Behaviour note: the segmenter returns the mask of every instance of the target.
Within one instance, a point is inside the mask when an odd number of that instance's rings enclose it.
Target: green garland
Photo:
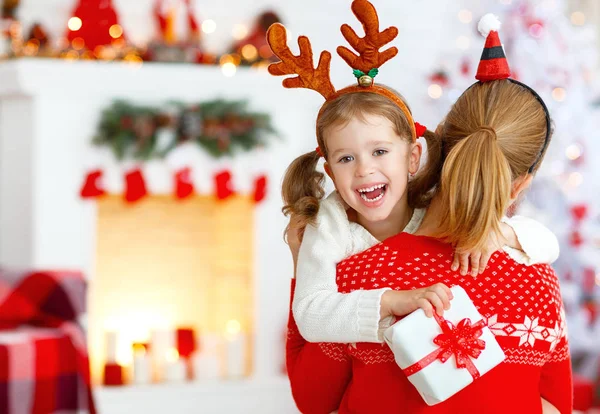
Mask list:
[[[99,146],[109,146],[118,160],[130,159],[147,160],[153,158],[163,158],[173,149],[183,142],[195,142],[211,155],[217,157],[234,154],[239,151],[249,151],[255,148],[265,146],[270,138],[274,136],[275,132],[268,114],[247,111],[247,101],[228,101],[220,99],[187,106],[180,103],[169,103],[163,109],[144,106],[136,106],[124,101],[116,101],[109,107],[103,110],[97,133],[93,140],[93,144]]]

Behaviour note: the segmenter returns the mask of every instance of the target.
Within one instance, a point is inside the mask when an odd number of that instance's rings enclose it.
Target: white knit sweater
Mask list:
[[[394,321],[391,317],[380,321],[380,304],[382,293],[389,289],[360,290],[349,293],[339,293],[336,282],[336,264],[345,258],[368,249],[379,242],[363,227],[348,220],[345,203],[335,191],[321,202],[315,225],[307,225],[299,252],[296,276],[296,288],[292,305],[294,317],[301,335],[309,342],[330,342],[343,343],[366,342],[383,342],[382,332]],[[513,228],[524,252],[506,246],[504,250],[517,262],[529,265],[537,263],[552,263],[558,257],[559,251],[558,242],[553,233],[539,222],[520,216],[502,219]],[[415,209],[412,218],[403,231],[413,233],[418,229],[425,214],[425,209]]]

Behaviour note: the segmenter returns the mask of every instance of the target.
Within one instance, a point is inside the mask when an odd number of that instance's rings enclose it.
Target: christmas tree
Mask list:
[[[480,2],[464,0],[456,10],[456,23],[453,27],[455,46],[440,57],[437,68],[429,77],[428,97],[440,120],[463,91],[472,84],[484,41],[475,28],[483,13],[492,12],[502,21],[501,35],[512,72],[512,77],[529,85],[541,95],[548,107],[554,123],[554,134],[544,162],[530,188],[518,205],[517,213],[537,219],[547,225],[558,237],[561,249],[560,259],[552,265],[559,274],[575,371],[591,379],[598,380],[600,369],[600,323],[598,302],[600,298],[600,193],[597,186],[600,181],[600,166],[592,157],[600,152],[600,112],[596,100],[594,72],[597,66],[598,48],[594,28],[585,24],[585,14],[579,10],[568,10],[566,1],[507,0]]]

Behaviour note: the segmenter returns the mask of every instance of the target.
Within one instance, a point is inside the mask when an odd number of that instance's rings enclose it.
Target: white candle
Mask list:
[[[152,378],[151,371],[151,363],[149,355],[145,351],[145,349],[134,349],[133,362],[133,384],[146,384],[150,383]]]
[[[175,338],[174,331],[170,330],[156,330],[152,331],[150,349],[154,378],[157,383],[164,379],[165,363],[166,363],[165,359],[170,349],[175,348]]]
[[[239,378],[244,376],[246,372],[245,366],[246,354],[246,337],[241,331],[240,322],[233,320],[227,322],[225,340],[226,370],[228,378]]]
[[[216,353],[207,352],[201,351],[203,352],[196,352],[192,357],[192,364],[194,376],[194,380],[199,381],[207,381],[219,379],[221,372],[221,366],[219,358]]]
[[[117,352],[118,336],[117,332],[111,331],[105,333],[105,352],[106,356],[105,361],[107,363],[116,363],[117,359]]]
[[[167,360],[165,365],[164,376],[165,380],[169,382],[182,382],[186,380],[186,373],[187,373],[185,361],[179,357],[179,355],[176,349],[172,348],[169,352],[167,356]]]

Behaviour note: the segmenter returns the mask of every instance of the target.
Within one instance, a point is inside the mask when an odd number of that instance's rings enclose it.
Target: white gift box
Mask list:
[[[451,288],[454,297],[451,301],[451,308],[444,312],[443,318],[457,328],[438,339],[439,344],[448,338],[463,337],[473,338],[470,340],[453,342],[460,345],[444,347],[434,343],[434,339],[443,333],[439,322],[434,317],[428,318],[422,308],[415,311],[393,325],[384,332],[384,337],[394,354],[396,362],[407,375],[409,380],[416,388],[426,403],[431,406],[446,400],[466,387],[474,381],[474,376],[483,375],[502,362],[505,356],[494,335],[485,324],[484,320],[463,288],[456,286]],[[456,348],[462,357],[470,369],[457,367]],[[444,348],[449,349],[444,354],[450,358],[444,362],[433,357]],[[479,354],[469,349],[482,349]],[[421,360],[421,367],[413,365]],[[471,328],[469,328],[466,318],[470,320]],[[427,365],[427,359],[434,360]]]

